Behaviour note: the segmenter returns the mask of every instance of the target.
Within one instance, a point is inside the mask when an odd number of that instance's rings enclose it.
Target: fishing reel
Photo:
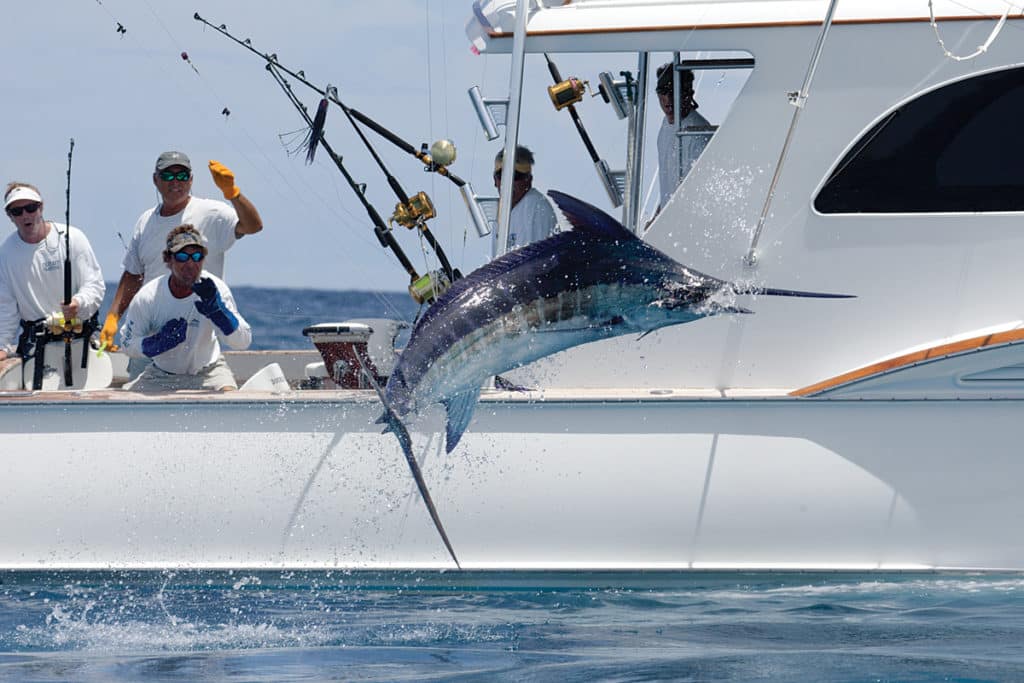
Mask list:
[[[69,332],[76,334],[81,334],[83,330],[83,324],[82,320],[78,318],[66,319],[62,312],[53,312],[45,318],[44,324],[53,336],[59,336]]]
[[[556,111],[558,111],[568,106],[579,103],[583,98],[589,88],[589,82],[580,80],[576,78],[570,78],[548,87],[547,90]]]
[[[432,303],[444,293],[451,286],[451,282],[443,270],[436,270],[427,273],[412,281],[409,287],[409,292],[413,299],[419,304],[428,303]]]
[[[397,223],[409,229],[413,229],[427,220],[436,216],[436,211],[431,201],[425,192],[422,191],[409,199],[407,203],[400,203],[396,205],[395,210],[390,219],[390,223]]]
[[[447,139],[436,140],[430,147],[428,152],[427,143],[422,143],[420,152],[417,156],[426,164],[425,171],[430,172],[435,172],[444,169],[455,161],[457,155],[457,151],[453,142]]]

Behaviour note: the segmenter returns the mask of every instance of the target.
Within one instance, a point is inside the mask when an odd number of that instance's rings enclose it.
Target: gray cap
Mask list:
[[[191,164],[188,156],[183,153],[176,151],[168,151],[161,154],[156,161],[155,170],[161,171],[173,166],[182,166],[191,171]]]

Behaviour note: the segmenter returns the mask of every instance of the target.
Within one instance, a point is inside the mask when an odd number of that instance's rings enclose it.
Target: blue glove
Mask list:
[[[151,358],[161,354],[181,344],[186,339],[187,322],[183,317],[167,321],[159,332],[143,339],[141,344],[143,353]]]
[[[229,335],[235,331],[239,325],[237,318],[225,305],[213,280],[209,278],[202,278],[192,285],[192,289],[201,299],[194,304],[198,312],[211,320],[225,335]]]

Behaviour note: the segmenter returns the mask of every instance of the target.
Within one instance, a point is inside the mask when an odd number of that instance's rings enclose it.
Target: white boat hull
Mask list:
[[[780,398],[750,399],[583,397],[530,401],[500,396],[484,401],[458,449],[445,456],[432,415],[413,428],[413,438],[433,497],[463,569],[815,569],[860,570],[931,569],[1024,569],[1024,545],[1015,537],[1024,522],[1024,461],[1007,444],[1016,443],[1021,400],[873,401]],[[186,397],[170,402],[108,400],[27,400],[0,410],[0,516],[0,568],[347,568],[356,569],[453,568],[413,483],[396,441],[373,424],[381,408],[366,392],[328,392],[332,399]]]

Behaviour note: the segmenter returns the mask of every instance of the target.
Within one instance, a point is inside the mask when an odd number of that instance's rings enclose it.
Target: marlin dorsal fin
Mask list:
[[[638,239],[635,235],[625,228],[619,221],[597,208],[576,198],[556,190],[549,190],[548,194],[565,216],[575,231],[586,232],[603,239],[624,240],[630,241]]]
[[[480,397],[482,387],[478,386],[472,389],[465,389],[453,395],[442,401],[447,413],[446,440],[446,452],[451,453],[457,445],[470,422]]]

